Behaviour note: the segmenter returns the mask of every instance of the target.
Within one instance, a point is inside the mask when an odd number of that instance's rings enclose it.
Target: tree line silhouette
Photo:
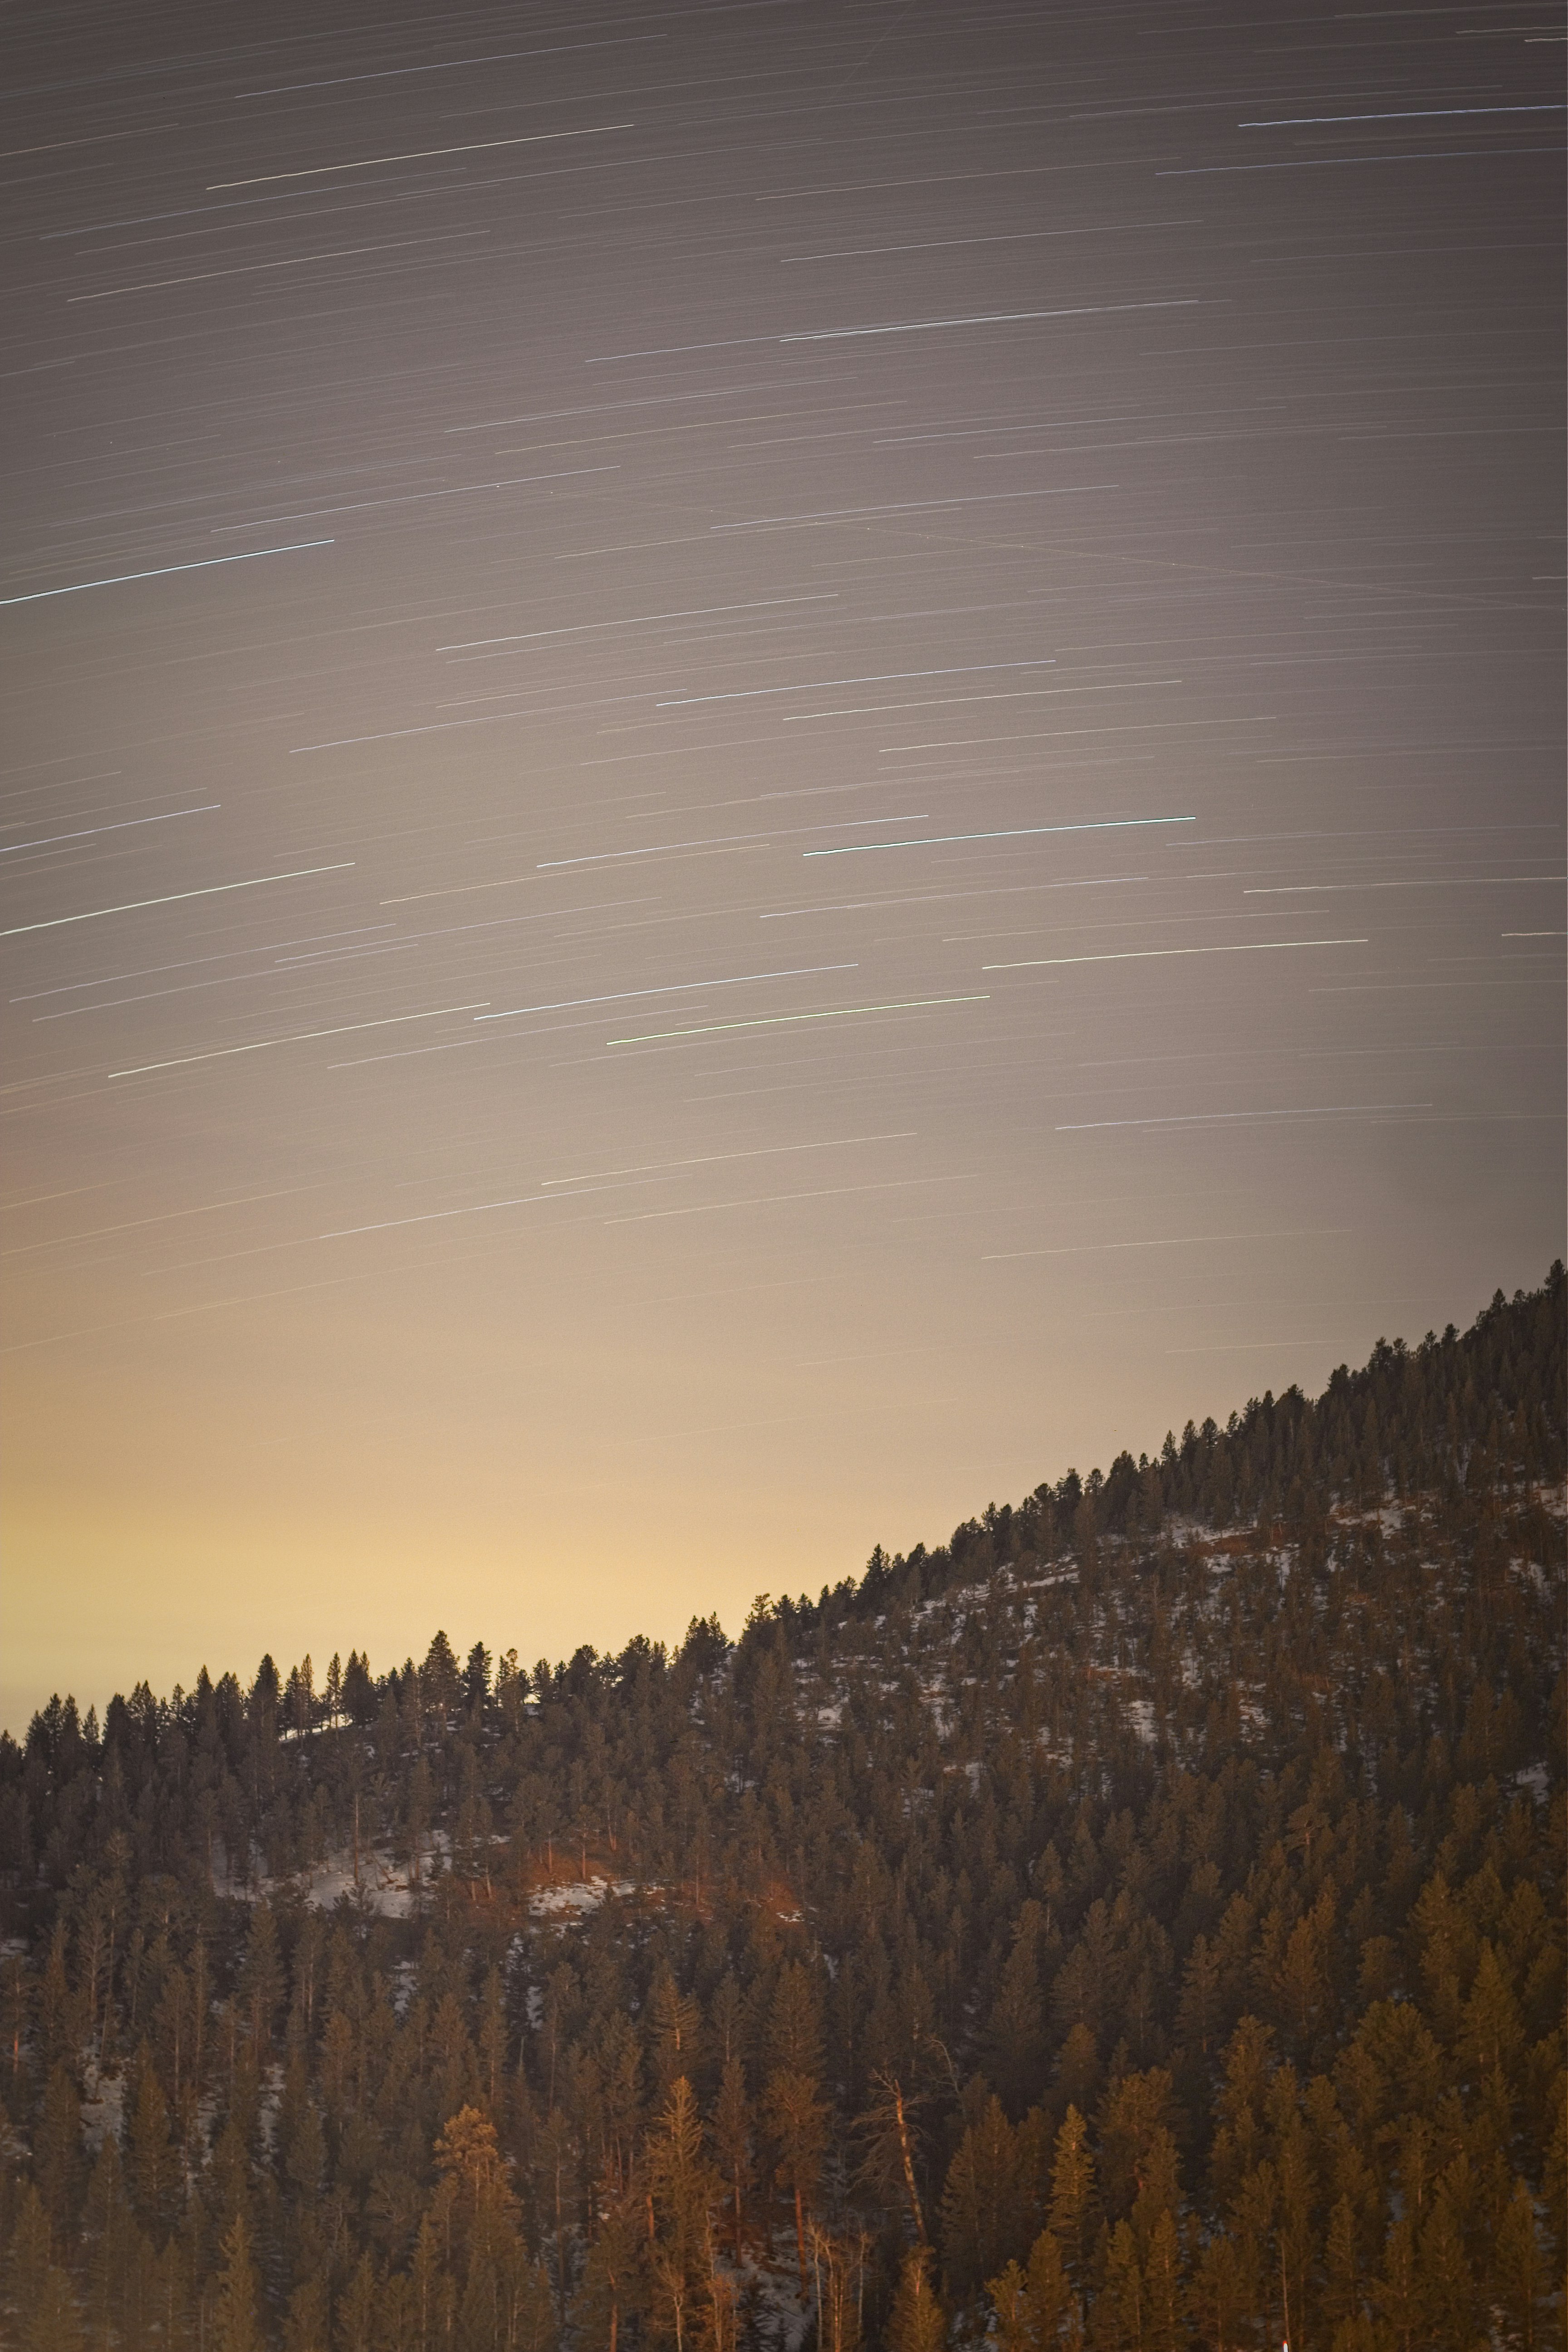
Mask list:
[[[0,2332],[28,2352],[927,2352],[994,2334],[1002,2352],[1056,2347],[1420,2352],[1562,2344],[1568,2173],[1564,2033],[1564,1278],[1559,1265],[1538,1293],[1497,1298],[1468,1332],[1388,1347],[1311,1401],[1294,1391],[967,1522],[937,1549],[888,1557],[814,1600],[758,1601],[736,1643],[700,1620],[673,1654],[645,1640],[534,1667],[435,1637],[424,1660],[374,1676],[365,1657],[212,1678],[158,1700],[143,1683],[88,1719],[57,1697],[0,1750]]]

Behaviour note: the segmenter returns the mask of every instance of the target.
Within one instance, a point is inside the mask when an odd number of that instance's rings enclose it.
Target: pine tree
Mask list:
[[[214,2307],[213,2334],[214,2352],[260,2352],[263,2344],[258,2310],[258,2280],[252,2254],[250,2234],[243,2213],[237,2212],[221,2240],[219,2273]]]
[[[1142,2352],[1147,2340],[1144,2279],[1136,2238],[1129,2222],[1121,2220],[1110,2232],[1106,2252],[1104,2284],[1095,2307],[1096,2339],[1110,2352]]]
[[[700,2006],[691,1995],[681,1993],[667,1966],[660,1965],[650,1991],[647,2009],[650,2068],[656,2102],[663,2105],[677,2076],[683,2075],[692,2082],[698,2075],[701,2021]]]
[[[1046,2055],[1045,2011],[1039,1982],[1039,1947],[1045,1918],[1039,1905],[1030,1900],[1022,1906],[1014,1935],[1013,1948],[1005,1965],[988,2021],[984,2048],[987,2073],[994,2083],[1005,2088],[1005,2104],[1016,2122],[1043,2089]]]
[[[83,2352],[84,2337],[81,2315],[76,2294],[68,2271],[51,2263],[41,2277],[37,2297],[29,2313],[23,2315],[22,2341],[27,2352]]]
[[[505,2284],[508,2352],[554,2352],[559,2337],[548,2278],[542,2263],[529,2258],[519,2242],[509,2254],[505,2275]]]
[[[1061,2326],[1073,2305],[1073,2294],[1063,2260],[1059,2240],[1047,2229],[1037,2235],[1025,2269],[1014,2259],[1001,2274],[987,2281],[985,2290],[996,2315],[998,2339],[1002,2352],[1047,2352],[1058,2342]]]
[[[586,2329],[595,2352],[618,2352],[623,2328],[647,2307],[647,2280],[645,2268],[647,2236],[639,2199],[635,2191],[604,2203],[585,2258],[581,2289],[574,2308],[578,2326]]]
[[[423,2339],[418,2323],[418,2314],[415,2284],[409,2274],[394,2272],[384,2282],[377,2299],[375,2320],[375,2339],[379,2352],[421,2352]],[[345,1685],[346,1703],[353,1704],[346,1695],[352,1685]]]
[[[368,2252],[362,2255],[338,2303],[336,2316],[336,2336],[340,2352],[372,2352],[378,2331],[377,2323],[381,2299],[374,2264]]]
[[[290,2295],[283,2326],[284,2352],[320,2352],[330,2341],[329,2317],[331,2302],[326,2280],[317,2274],[301,2282]],[[367,2339],[362,2335],[354,2339],[353,2352],[368,2352]],[[340,2311],[340,2328],[342,2325],[342,2315]]]
[[[29,2183],[24,2188],[5,2257],[4,2284],[16,2311],[19,2326],[25,2330],[32,2326],[32,2315],[41,2309],[52,2255],[51,2231],[47,2216],[35,2184]]]
[[[427,2210],[420,2221],[410,2270],[412,2315],[412,2341],[416,2352],[436,2352],[448,2343],[455,2314],[456,2294],[453,2281],[443,2259],[441,2234],[431,2213]]]
[[[507,2062],[508,2033],[503,1985],[500,1969],[493,1965],[487,1973],[481,1998],[481,2017],[478,2041],[485,2097],[493,2117],[499,2106],[502,2079]]]
[[[994,2094],[965,2133],[949,2169],[942,2200],[942,2240],[951,2287],[961,2295],[970,2292],[1010,2257],[1016,2258],[1033,2240],[1034,2204],[1020,2160],[1019,2139],[1008,2122]]]
[[[1162,2207],[1148,2238],[1143,2258],[1143,2296],[1145,2311],[1143,2343],[1147,2352],[1178,2352],[1184,2342],[1187,2300],[1175,2215],[1169,2206]]]
[[[1415,2232],[1408,2213],[1401,2214],[1389,2228],[1385,2243],[1382,2273],[1373,2289],[1373,2300],[1383,2318],[1395,2352],[1415,2352],[1426,2342],[1425,2300],[1417,2261]]]
[[[1494,1945],[1489,1940],[1482,1943],[1469,1993],[1463,2006],[1456,2057],[1468,2080],[1476,2085],[1497,2079],[1506,2091],[1515,2074],[1524,2037],[1517,2000]]]
[[[1446,2177],[1432,2198],[1430,2210],[1420,2232],[1419,2246],[1430,2342],[1434,2352],[1470,2352],[1478,2323],[1479,2297],[1458,2200],[1448,2193]]]
[[[1234,2240],[1225,2231],[1216,2231],[1208,2239],[1197,2265],[1192,2305],[1211,2352],[1236,2352],[1242,2341],[1247,2295],[1240,2258]]]
[[[947,2316],[935,2287],[933,2258],[929,2248],[917,2246],[904,2255],[886,2335],[887,2352],[942,2352],[947,2335]]]
[[[799,1962],[790,1961],[781,1970],[769,2004],[765,2032],[767,2071],[792,2073],[816,2079],[822,2071],[822,2026],[820,1997],[812,1979]]]
[[[34,2146],[34,2168],[38,2189],[52,2225],[64,2245],[74,2240],[84,2168],[81,2133],[81,2105],[71,2074],[63,2061],[58,2061],[49,2073]]]
[[[818,2095],[816,2078],[807,2073],[779,2067],[769,2075],[763,2104],[763,2126],[777,2150],[777,2178],[793,2198],[801,2294],[806,2292],[805,2208],[816,2190],[826,2140],[828,2110]]]
[[[1088,2126],[1076,2106],[1069,2106],[1057,2136],[1052,2166],[1049,2228],[1060,2242],[1068,2279],[1079,2300],[1080,2317],[1086,2313],[1090,2279],[1090,2261],[1096,2214],[1095,2168],[1088,2145]]]
[[[134,2223],[124,2185],[118,2142],[112,2131],[105,2132],[89,2186],[83,2228],[88,2251],[87,2303],[88,2331],[90,2344],[109,2352],[119,2331],[134,2236]]]
[[[1549,2342],[1547,2299],[1552,2280],[1534,2202],[1525,2182],[1516,2178],[1498,2229],[1496,2245],[1496,2280],[1503,2323],[1503,2340],[1510,2352],[1536,2352]]]
[[[1219,2037],[1221,2014],[1221,1990],[1219,1961],[1205,1935],[1200,1933],[1194,1939],[1184,1973],[1183,1991],[1177,2018],[1178,2031],[1206,2068],[1210,2054]]]
[[[710,2130],[717,2163],[725,2183],[731,2208],[732,2259],[739,2264],[742,2240],[744,2195],[752,2179],[750,2105],[741,2062],[735,2055],[725,2061]]]
[[[1326,2282],[1323,2309],[1327,2317],[1334,2326],[1358,2319],[1363,2308],[1358,2231],[1353,2210],[1348,2197],[1340,2197],[1331,2213],[1325,2250]]]
[[[653,2308],[657,2318],[682,2352],[706,2270],[710,2217],[722,2192],[721,2184],[704,2156],[700,2114],[687,2077],[677,2076],[657,2129],[649,2135],[646,2153],[648,2200],[653,2224],[647,2255],[654,2282]]]
[[[277,1923],[270,1902],[263,1901],[253,1906],[247,1948],[240,1978],[239,2000],[247,2020],[253,2050],[258,2063],[264,2062],[270,2049],[275,2019],[284,1989],[283,1965],[279,1950]]]
[[[129,2124],[130,2189],[137,2216],[144,2229],[159,2239],[170,2220],[177,2179],[177,2159],[170,2131],[167,2105],[147,2044],[142,2044],[135,2068]]]

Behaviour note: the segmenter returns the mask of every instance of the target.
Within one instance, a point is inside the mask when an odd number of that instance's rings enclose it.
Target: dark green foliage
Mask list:
[[[1563,1277],[1492,1307],[1466,1336],[1379,1350],[1313,1402],[1291,1394],[1080,1481],[1076,1475],[811,1601],[759,1602],[733,1647],[709,1619],[672,1654],[645,1641],[552,1667],[447,1643],[375,1681],[364,1658],[221,1677],[159,1702],[142,1684],[96,1721],[58,1698],[0,1752],[0,2333],[7,2342],[158,2352],[216,2345],[304,2352],[728,2352],[811,2324],[822,2352],[979,2337],[988,2295],[1007,2352],[1064,2343],[1359,2347],[1561,2344],[1568,2135],[1564,2123]]]

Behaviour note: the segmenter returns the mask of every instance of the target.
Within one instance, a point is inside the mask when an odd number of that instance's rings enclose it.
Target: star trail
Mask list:
[[[5,203],[5,749],[0,755],[0,1234],[5,1721],[16,1730],[58,1683],[87,1696],[260,1654],[422,1653],[433,1627],[554,1653],[824,1583],[999,1497],[1332,1368],[1539,1279],[1561,1245],[1563,1191],[1563,37],[1539,0],[1380,15],[1112,5],[496,5],[153,13],[87,5],[13,26],[0,152]]]

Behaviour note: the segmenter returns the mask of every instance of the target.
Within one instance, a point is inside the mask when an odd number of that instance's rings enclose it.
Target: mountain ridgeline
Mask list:
[[[674,1654],[645,1640],[552,1666],[434,1640],[425,1659],[375,1677],[364,1657],[209,1679],[161,1701],[142,1684],[97,1719],[58,1697],[0,1751],[0,2341],[50,2352],[931,2352],[994,2336],[1000,2352],[1071,2345],[1145,2352],[1458,2352],[1563,2344],[1565,2228],[1565,1300],[1560,1264],[1537,1293],[1496,1298],[1469,1331],[1378,1349],[1311,1401],[1292,1391],[1082,1479],[1074,1474],[819,1595],[755,1605],[738,1641],[699,1621]]]

